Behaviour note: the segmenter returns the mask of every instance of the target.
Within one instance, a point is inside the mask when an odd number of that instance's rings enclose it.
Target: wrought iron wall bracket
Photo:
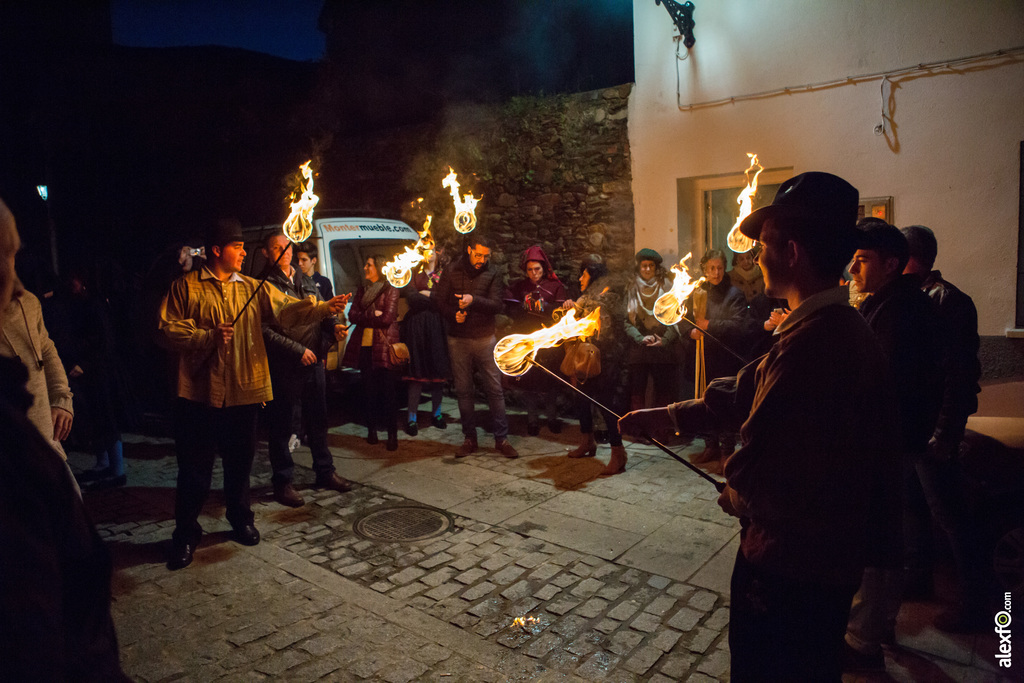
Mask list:
[[[695,7],[693,2],[688,1],[681,4],[675,0],[654,0],[659,5],[663,4],[670,15],[680,35],[683,39],[683,43],[688,50],[695,45],[695,38],[693,32],[695,25],[693,14]]]

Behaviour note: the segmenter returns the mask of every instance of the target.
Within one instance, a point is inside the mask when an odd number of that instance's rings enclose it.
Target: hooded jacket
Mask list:
[[[62,362],[44,324],[41,305],[37,297],[23,288],[19,282],[15,284],[16,291],[3,314],[2,334],[0,338],[0,355],[18,359],[28,371],[27,389],[34,399],[27,417],[60,456],[66,459],[66,455],[60,443],[53,439],[53,419],[51,413],[52,408],[64,410],[73,415],[72,394]]]

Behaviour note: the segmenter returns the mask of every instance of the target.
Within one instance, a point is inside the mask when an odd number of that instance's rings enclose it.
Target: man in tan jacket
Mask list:
[[[301,322],[315,322],[344,309],[345,297],[336,297],[327,302],[294,299],[239,273],[246,254],[241,227],[237,220],[222,220],[208,228],[206,240],[207,265],[176,280],[161,304],[160,328],[178,357],[178,398],[175,419],[175,436],[178,466],[175,512],[176,524],[167,568],[175,570],[189,565],[202,534],[198,519],[210,488],[215,453],[219,450],[223,463],[226,516],[233,529],[234,540],[245,545],[257,545],[260,539],[250,504],[249,476],[255,452],[257,408],[273,398],[267,357],[261,330],[263,320],[273,320],[285,327]]]

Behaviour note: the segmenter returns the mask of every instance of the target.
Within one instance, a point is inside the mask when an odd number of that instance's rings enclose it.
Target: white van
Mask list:
[[[327,212],[319,215],[314,214],[312,233],[308,241],[317,245],[317,269],[330,280],[335,294],[354,293],[362,280],[364,259],[373,254],[379,254],[388,260],[416,242],[420,236],[413,228],[400,220],[359,217],[334,216]],[[244,228],[246,257],[243,267],[243,274],[258,278],[267,263],[260,249],[267,234],[282,232],[281,223]],[[407,307],[404,297],[399,302],[399,317],[403,317]],[[336,366],[337,360],[329,359],[328,366]]]

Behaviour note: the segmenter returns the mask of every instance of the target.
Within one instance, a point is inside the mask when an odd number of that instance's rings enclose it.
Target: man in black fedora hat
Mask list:
[[[846,624],[852,599],[869,556],[869,539],[878,552],[899,552],[898,538],[886,546],[877,527],[898,502],[898,460],[896,456],[893,391],[881,349],[863,318],[848,303],[848,292],[838,282],[854,250],[858,191],[843,179],[831,174],[811,171],[784,181],[772,204],[752,213],[741,225],[741,231],[761,244],[760,262],[768,296],[787,299],[791,314],[776,330],[779,339],[768,354],[743,368],[737,377],[712,381],[703,399],[627,414],[619,423],[624,433],[653,434],[665,430],[702,432],[710,428],[740,427],[742,445],[725,463],[727,485],[718,502],[724,511],[741,519],[741,542],[732,577],[729,635],[732,680],[839,680]]]
[[[260,539],[250,504],[249,476],[255,452],[257,408],[273,398],[268,362],[261,329],[263,320],[274,320],[287,327],[296,322],[316,322],[342,310],[348,297],[338,296],[325,303],[309,298],[299,301],[240,273],[246,253],[240,223],[234,219],[217,221],[208,228],[206,236],[206,265],[174,281],[161,305],[159,326],[172,349],[178,354],[177,402],[175,408],[175,434],[178,468],[175,508],[176,524],[167,568],[174,570],[190,565],[203,531],[197,520],[209,492],[215,454],[219,450],[223,463],[226,516],[233,529],[233,539],[244,545],[257,545]]]

